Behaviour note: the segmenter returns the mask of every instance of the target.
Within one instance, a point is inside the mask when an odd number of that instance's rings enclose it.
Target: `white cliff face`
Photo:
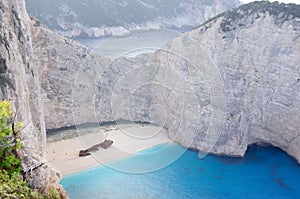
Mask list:
[[[275,15],[260,8],[258,3],[251,4],[256,10],[250,8],[237,10],[203,25],[197,29],[172,40],[165,48],[152,54],[141,55],[135,58],[122,58],[111,60],[94,55],[83,47],[46,29],[30,19],[24,8],[24,2],[20,0],[12,2],[5,0],[0,3],[0,16],[1,22],[0,53],[1,97],[10,99],[18,113],[18,119],[24,121],[25,129],[21,134],[27,149],[21,152],[25,169],[36,163],[44,161],[37,155],[42,155],[45,144],[45,127],[51,129],[93,122],[113,121],[119,119],[152,122],[168,129],[171,138],[185,146],[212,153],[239,156],[244,154],[249,144],[258,143],[267,143],[281,148],[299,161],[300,157],[300,133],[299,129],[300,113],[300,71],[299,64],[300,40],[300,19],[296,14],[299,6],[279,12]],[[57,183],[61,175],[46,164],[33,172],[32,185],[43,190],[52,185],[64,193]],[[287,12],[295,9],[295,14]]]
[[[44,161],[43,167],[39,167],[30,173],[31,178],[29,183],[35,188],[47,192],[51,186],[58,190],[63,198],[67,194],[58,183],[61,177],[58,171],[55,170],[43,159],[46,145],[46,134],[45,129],[43,105],[40,93],[39,71],[37,61],[38,58],[34,52],[32,45],[32,22],[25,9],[24,1],[20,0],[13,1],[7,0],[3,0],[0,4],[0,19],[1,23],[0,34],[0,63],[1,91],[0,93],[1,99],[8,99],[11,103],[13,108],[16,112],[17,116],[17,120],[23,122],[24,128],[20,133],[23,147],[19,154],[22,161],[22,165],[25,170]]]
[[[41,86],[42,90],[42,97],[44,105],[44,116],[46,123],[46,128],[49,129],[57,128],[79,124],[93,122],[98,122],[94,118],[90,109],[86,108],[86,101],[92,100],[95,93],[92,87],[93,80],[97,78],[96,77],[105,67],[109,63],[109,59],[98,57],[99,56],[90,55],[90,51],[79,44],[69,39],[63,37],[41,26],[36,26],[33,32],[34,50],[39,59],[38,61]],[[80,112],[81,116],[80,121],[76,121],[76,108],[85,107]],[[85,81],[90,84],[83,82],[79,84],[80,81]],[[75,89],[79,86],[78,90]]]
[[[204,108],[200,101],[207,100],[210,115],[203,115],[201,111],[187,115],[188,119],[193,118],[200,120],[210,117],[210,125],[200,122],[200,129],[189,131],[180,132],[173,138],[186,146],[186,136],[194,138],[191,147],[207,152],[237,156],[243,156],[249,144],[262,143],[271,144],[284,150],[300,162],[300,132],[299,128],[300,114],[300,65],[300,42],[299,38],[300,32],[300,17],[294,15],[281,13],[276,16],[268,12],[255,12],[239,10],[230,14],[239,13],[239,17],[222,17],[204,25],[195,30],[175,39],[168,45],[167,50],[171,52],[165,56],[157,51],[157,60],[162,60],[165,67],[183,66],[177,62],[182,58],[173,60],[169,58],[172,53],[179,55],[191,63],[202,76],[204,85],[197,83],[193,77],[190,84],[195,84],[194,89],[203,90],[203,85],[207,90],[197,103],[191,100],[189,95],[183,95],[184,103],[199,105]],[[164,81],[172,81],[172,75],[168,78],[164,77]],[[172,130],[171,122],[166,125]],[[298,5],[295,12],[300,9]],[[189,68],[187,72],[193,72]],[[170,135],[174,134],[171,130]]]
[[[243,156],[248,145],[256,143],[273,145],[282,149],[299,161],[300,157],[300,133],[299,128],[300,114],[300,71],[299,66],[300,40],[300,20],[296,13],[300,6],[284,9],[279,5],[266,2],[249,4],[201,26],[197,29],[172,40],[165,48],[152,54],[142,55],[132,59],[122,57],[112,61],[92,55],[76,44],[56,36],[50,40],[52,33],[43,28],[35,31],[35,46],[43,67],[40,73],[45,103],[45,121],[48,129],[77,125],[89,122],[103,122],[124,119],[135,121],[153,122],[169,130],[170,137],[185,146],[197,149],[205,153],[223,154],[233,156]],[[277,14],[268,11],[268,9],[275,10]]]
[[[8,99],[12,102],[13,108],[17,111],[18,119],[24,123],[24,131],[31,132],[29,135],[24,135],[24,141],[26,142],[26,146],[32,147],[36,153],[40,153],[43,149],[44,145],[35,145],[34,143],[40,142],[40,143],[44,142],[45,132],[43,116],[43,112],[36,111],[42,108],[40,95],[39,94],[39,89],[38,74],[36,62],[36,57],[33,52],[31,40],[31,21],[24,8],[24,2],[18,1],[16,4],[9,1],[3,1],[1,4],[1,43],[1,65],[2,71],[1,76],[4,80],[4,84],[1,84],[2,92],[1,99]]]

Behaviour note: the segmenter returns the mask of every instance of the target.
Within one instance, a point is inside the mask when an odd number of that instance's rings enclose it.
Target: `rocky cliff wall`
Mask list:
[[[41,142],[39,143],[45,142],[44,136],[45,132],[43,116],[43,111],[36,111],[38,110],[42,110],[43,104],[42,106],[39,90],[39,76],[37,64],[37,58],[33,52],[32,44],[31,25],[31,21],[24,8],[24,2],[20,1],[13,3],[10,1],[2,1],[0,5],[1,23],[1,28],[0,32],[1,42],[0,48],[1,48],[1,99],[7,98],[11,101],[14,108],[18,113],[18,119],[24,123],[24,131],[32,132],[22,139],[26,142],[26,146],[33,148],[34,152],[40,155],[43,150],[44,145],[35,145],[34,143]]]
[[[238,9],[221,14],[195,30],[176,38],[164,48],[152,54],[141,55],[136,58],[119,58],[111,61],[94,55],[90,52],[82,51],[81,47],[61,37],[57,40],[44,38],[50,38],[48,30],[42,28],[35,32],[35,48],[44,64],[41,73],[45,105],[46,125],[49,129],[81,124],[87,122],[103,122],[121,119],[152,122],[168,129],[172,138],[187,147],[195,148],[204,152],[237,156],[244,155],[248,145],[256,143],[271,144],[284,150],[299,161],[300,157],[300,133],[298,128],[300,103],[299,94],[299,55],[300,49],[299,32],[299,6],[265,2],[256,2],[242,6]]]
[[[31,177],[30,183],[33,187],[47,193],[51,185],[59,191],[63,199],[67,195],[58,182],[61,177],[59,173],[48,164],[44,158],[46,143],[46,135],[44,119],[44,107],[40,93],[39,71],[38,58],[34,52],[32,45],[32,22],[25,9],[25,5],[23,0],[9,1],[11,0],[4,0],[0,2],[0,77],[1,89],[0,93],[1,99],[8,99],[11,103],[14,110],[17,114],[17,120],[23,122],[24,127],[20,133],[23,147],[19,154],[22,160],[22,166],[25,171],[43,162],[42,166],[29,173]]]
[[[39,66],[39,72],[42,91],[42,97],[44,105],[44,116],[47,129],[52,129],[90,122],[97,122],[97,121],[92,113],[94,112],[94,107],[88,107],[88,103],[94,99],[95,91],[93,87],[93,82],[101,73],[109,63],[109,59],[103,58],[94,54],[79,44],[57,34],[41,26],[35,26],[33,33],[33,45],[35,53],[39,58],[38,62]],[[79,114],[80,117],[76,115],[73,114]],[[82,108],[82,110],[77,110]]]
[[[300,77],[299,60],[300,45],[299,36],[300,29],[299,6],[271,4],[267,2],[249,4],[231,12],[224,13],[195,30],[172,40],[166,47],[151,54],[141,55],[135,58],[121,58],[110,60],[95,55],[81,46],[48,30],[29,18],[24,8],[24,2],[20,0],[12,2],[5,0],[0,3],[1,34],[0,49],[1,97],[10,99],[18,113],[18,119],[24,121],[25,128],[22,132],[25,148],[22,152],[24,167],[28,168],[43,161],[39,156],[43,155],[45,143],[45,126],[49,129],[77,125],[89,122],[102,122],[123,119],[153,122],[169,130],[170,137],[185,146],[212,153],[239,156],[244,154],[249,144],[258,143],[266,143],[279,147],[300,161],[300,133],[298,128],[300,103],[299,88]],[[57,184],[60,175],[47,164],[33,172],[32,185],[43,190],[53,185],[64,193]]]
[[[198,149],[204,152],[237,156],[244,155],[248,145],[256,143],[270,144],[281,148],[300,162],[300,132],[299,128],[300,114],[300,64],[300,15],[300,6],[265,2],[255,2],[226,13],[201,26],[197,29],[173,40],[164,51],[157,51],[151,62],[161,64],[156,80],[168,86],[177,92],[185,111],[182,126],[186,129],[178,132],[178,128],[173,125],[174,119],[170,118],[165,125],[169,128],[171,137],[186,146]],[[187,87],[178,90],[176,84],[168,82],[175,81],[172,73],[165,71],[176,71],[181,78],[177,78],[182,84],[186,83]],[[159,95],[158,101],[167,100],[163,93]],[[169,111],[169,115],[176,115],[176,119],[181,117],[173,111]],[[176,103],[171,110],[176,110]],[[191,109],[188,113],[189,106]]]

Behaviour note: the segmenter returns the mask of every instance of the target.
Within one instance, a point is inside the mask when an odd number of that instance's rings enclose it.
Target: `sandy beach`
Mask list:
[[[101,127],[90,129],[76,129],[77,135],[78,136],[67,139],[48,141],[47,146],[47,160],[64,175],[75,173],[79,171],[94,167],[100,164],[132,155],[137,152],[159,144],[171,142],[165,129],[152,125],[133,124],[135,125],[126,125],[105,127]],[[80,150],[88,148],[105,140],[106,138],[113,140],[113,145],[107,149],[100,148],[98,151],[94,152],[90,156],[82,157],[78,156]]]

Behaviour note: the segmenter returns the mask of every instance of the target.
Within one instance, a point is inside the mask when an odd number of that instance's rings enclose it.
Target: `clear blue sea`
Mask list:
[[[300,198],[300,167],[297,162],[279,149],[272,147],[267,147],[251,146],[248,150],[245,158],[235,158],[221,157],[209,155],[203,159],[199,159],[196,151],[188,150],[178,159],[173,163],[167,167],[154,172],[142,174],[133,174],[121,172],[104,166],[99,166],[95,168],[64,177],[61,183],[69,193],[71,199],[161,199],[188,199],[235,198],[233,199],[252,198],[279,199]],[[173,144],[169,145],[160,145],[142,152],[145,154],[155,151],[159,155],[151,156],[142,156],[144,160],[139,156],[135,156],[113,162],[113,165],[121,167],[128,164],[133,165],[138,168],[145,162],[149,164],[164,160],[168,154],[184,150],[179,144]]]

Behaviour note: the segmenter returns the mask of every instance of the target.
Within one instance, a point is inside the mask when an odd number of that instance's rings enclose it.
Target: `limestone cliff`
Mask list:
[[[19,154],[22,159],[22,165],[25,171],[29,170],[36,165],[43,163],[42,166],[28,173],[32,177],[30,182],[33,187],[42,191],[47,191],[51,185],[58,190],[59,190],[62,198],[67,195],[58,183],[60,176],[59,172],[54,170],[43,158],[45,153],[46,139],[42,99],[40,93],[39,71],[37,61],[38,58],[34,52],[32,45],[32,22],[25,9],[25,5],[23,0],[9,1],[11,0],[2,0],[0,3],[0,82],[1,89],[0,94],[1,99],[8,99],[12,104],[13,108],[17,114],[17,120],[22,121],[24,125],[21,135],[23,147]]]
[[[76,125],[88,122],[102,122],[122,119],[152,122],[168,129],[172,138],[187,147],[191,147],[206,153],[224,154],[234,156],[243,156],[248,145],[256,143],[271,144],[281,148],[299,161],[300,157],[300,132],[298,127],[300,119],[300,74],[299,63],[300,43],[299,38],[300,32],[299,5],[291,4],[290,5],[265,2],[254,2],[217,16],[195,30],[174,39],[163,49],[152,54],[142,55],[132,59],[123,57],[110,61],[96,56],[81,50],[81,47],[62,38],[58,40],[47,40],[49,31],[43,28],[35,31],[34,44],[42,63],[41,82],[45,103],[45,122],[48,129]],[[64,43],[69,43],[68,49]]]
[[[300,39],[300,6],[261,2],[256,2],[242,6],[238,9],[224,13],[204,24],[197,29],[172,40],[165,48],[157,51],[153,54],[147,54],[132,58],[122,57],[112,61],[95,55],[78,44],[60,36],[41,26],[26,14],[24,0],[3,0],[0,4],[0,67],[1,97],[10,99],[18,113],[18,119],[24,121],[25,128],[22,132],[25,149],[21,152],[25,170],[41,162],[45,145],[45,127],[50,129],[76,125],[91,122],[102,122],[122,119],[153,122],[169,130],[170,137],[187,147],[195,148],[204,152],[240,156],[244,154],[249,144],[258,143],[267,143],[281,148],[299,161],[300,157],[300,133],[299,129],[300,113],[300,70],[299,65]],[[64,193],[57,183],[61,175],[47,163],[32,172],[32,185],[43,190],[53,186],[60,190],[63,197]]]
[[[125,67],[129,70],[121,76],[112,87],[112,97],[110,101],[113,114],[116,118],[132,118],[154,122],[168,129],[171,138],[187,147],[195,148],[205,153],[223,154],[233,156],[243,156],[247,149],[247,146],[255,143],[264,144],[270,144],[281,148],[300,162],[300,132],[299,128],[300,114],[300,56],[300,6],[293,4],[283,4],[264,2],[254,2],[222,14],[212,19],[195,30],[187,33],[171,41],[165,49],[159,50],[149,57],[146,62],[141,62],[137,59],[130,61],[139,67]],[[115,64],[111,64],[110,68],[115,71]]]
[[[155,54],[151,62],[161,64],[156,80],[168,86],[177,92],[178,97],[183,105],[185,112],[181,125],[185,129],[178,132],[178,128],[173,125],[174,120],[167,120],[166,125],[174,139],[186,146],[190,146],[205,152],[237,156],[243,156],[249,144],[262,143],[271,144],[282,149],[295,158],[300,162],[300,132],[299,128],[300,114],[300,23],[300,5],[263,2],[254,2],[223,14],[211,20],[197,29],[173,40],[164,51],[160,51]],[[169,71],[175,71],[179,73],[180,83],[188,85],[180,89],[170,82],[174,81],[174,76]],[[180,118],[178,113],[169,111],[169,115],[175,115],[175,118]],[[163,94],[157,97],[161,101],[166,100]],[[175,110],[174,106],[169,110]]]
[[[79,44],[61,36],[41,26],[35,26],[32,35],[34,51],[39,58],[38,60],[42,97],[44,105],[44,116],[46,123],[46,128],[51,129],[98,121],[94,118],[93,111],[95,109],[90,110],[86,104],[93,99],[95,92],[93,89],[93,82],[102,71],[109,64],[110,60],[93,54],[88,50]],[[78,121],[75,121],[77,117],[74,110],[81,107],[84,107],[80,112],[80,117]]]

